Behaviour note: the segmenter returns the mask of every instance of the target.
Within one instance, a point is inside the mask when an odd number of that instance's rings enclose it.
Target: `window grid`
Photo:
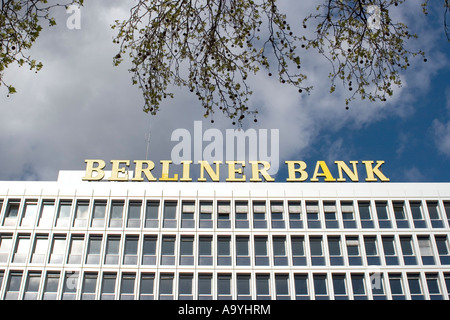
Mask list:
[[[237,228],[235,223],[236,211],[235,201],[221,200],[229,209],[219,210],[219,201],[212,201],[212,218],[214,222],[211,228],[200,228],[197,223],[193,230],[181,230],[181,224],[170,230],[164,230],[162,215],[158,212],[158,227],[148,228],[144,225],[147,199],[132,200],[140,204],[139,217],[134,212],[133,219],[143,221],[132,227],[128,224],[130,200],[118,199],[122,204],[121,224],[123,229],[120,233],[107,226],[112,214],[112,200],[105,201],[105,226],[87,229],[84,223],[76,223],[81,216],[86,221],[86,215],[78,215],[78,204],[88,205],[88,220],[92,221],[96,199],[57,199],[13,198],[2,200],[0,212],[0,255],[6,256],[6,262],[0,261],[0,296],[3,300],[7,296],[10,276],[21,274],[21,286],[17,295],[21,298],[32,297],[44,298],[45,286],[49,274],[55,275],[59,273],[58,291],[56,295],[62,299],[64,292],[64,281],[67,275],[58,268],[65,264],[75,272],[77,285],[76,298],[82,298],[85,275],[79,268],[86,267],[92,277],[98,267],[105,268],[98,271],[94,293],[88,293],[100,299],[103,272],[116,272],[116,284],[114,298],[119,299],[121,295],[121,281],[125,272],[135,277],[133,298],[140,298],[141,273],[153,276],[153,291],[144,295],[158,298],[159,274],[151,273],[142,262],[144,251],[144,239],[152,236],[156,241],[155,264],[173,273],[173,296],[176,297],[179,274],[175,269],[180,266],[179,242],[182,236],[193,237],[194,267],[201,267],[202,274],[211,275],[211,292],[214,299],[218,297],[216,293],[218,274],[230,275],[230,296],[237,297],[236,284],[237,274],[245,274],[245,266],[236,265],[236,242],[238,237],[248,237],[249,265],[256,268],[249,275],[251,297],[256,298],[256,275],[269,275],[270,299],[276,299],[277,275],[287,276],[287,285],[283,285],[283,297],[287,286],[290,299],[296,299],[295,275],[306,274],[310,298],[314,298],[314,275],[311,271],[310,236],[304,237],[306,266],[294,265],[292,244],[296,229],[290,227],[290,207],[296,201],[300,204],[300,219],[303,223],[303,230],[308,229],[307,216],[301,214],[306,211],[306,200],[299,201],[294,199],[255,201],[265,206],[265,228],[254,228],[251,222],[247,228]],[[344,220],[340,201],[313,200],[318,206],[318,219],[321,227],[310,231],[313,236],[321,239],[322,255],[324,259],[324,271],[317,274],[324,275],[328,298],[335,298],[333,287],[333,274],[342,274],[349,299],[356,298],[352,284],[352,274],[361,277],[354,281],[365,284],[364,294],[358,289],[358,296],[374,297],[370,285],[370,274],[366,269],[375,267],[367,262],[368,255],[364,237],[374,238],[382,267],[398,268],[394,271],[384,272],[384,295],[390,299],[398,296],[389,285],[391,274],[400,275],[405,298],[410,299],[418,293],[410,290],[408,280],[414,272],[404,271],[410,264],[405,262],[406,257],[416,257],[416,266],[427,269],[418,273],[424,299],[448,298],[448,274],[443,274],[442,269],[448,262],[448,244],[446,210],[449,202],[435,199],[418,201],[414,199],[403,200],[405,216],[410,228],[399,228],[395,222],[394,200],[383,200],[392,226],[380,232],[377,227],[380,220],[377,209],[378,200],[360,200],[370,205],[371,220],[376,226],[372,229],[363,228],[360,220],[358,202],[353,200],[356,228],[344,229],[327,228],[326,207],[335,203],[336,219],[341,227]],[[348,236],[358,240],[362,264],[351,271],[334,271],[331,257],[342,256],[345,267],[350,267],[345,243]],[[118,262],[111,267],[104,264],[108,236],[120,236]],[[173,237],[175,242],[174,265],[161,265],[162,238],[167,235]],[[268,265],[256,266],[255,261],[255,237],[266,237]],[[231,263],[219,266],[217,256],[218,236],[229,239]],[[198,262],[200,237],[209,237],[211,242],[211,263],[203,266]],[[94,237],[100,238],[99,263],[87,264],[89,242]],[[275,241],[283,237],[287,264],[277,265],[275,257],[280,256],[275,249]],[[124,262],[128,237],[137,240],[137,245],[133,251],[132,263]],[[230,227],[220,228],[217,223],[219,211],[226,213],[231,221]],[[28,239],[28,250],[20,249],[26,257],[15,262],[16,251],[24,237]],[[57,254],[62,255],[55,264],[50,262],[55,239],[63,241]],[[48,211],[53,211],[53,222],[48,225],[41,225],[43,210],[52,206]],[[32,268],[40,269],[38,294],[28,281],[31,274],[37,280],[38,273],[32,274]],[[198,286],[200,272],[193,273],[193,297],[199,297]],[[256,202],[248,200],[247,221],[254,221],[252,207]],[[340,254],[331,253],[330,244],[337,239],[340,247]],[[416,206],[420,202],[421,216],[412,215],[411,203]],[[411,252],[406,253],[401,241],[406,238],[410,241]],[[77,252],[72,252],[73,237],[82,242]],[[386,262],[386,257],[398,257],[398,262],[393,265]],[[274,227],[272,219],[284,222],[285,228]],[[383,246],[383,240],[387,237],[395,250]],[[177,222],[181,211],[178,200],[175,218]],[[17,218],[14,224],[4,223],[6,218]],[[199,209],[196,205],[193,219],[198,219]],[[78,259],[70,259],[75,253],[82,256]],[[61,214],[60,205],[66,206],[66,211]],[[65,222],[58,225],[58,218],[64,218]],[[414,220],[422,222],[418,228]],[[31,209],[27,210],[27,205],[36,206]],[[198,204],[200,200],[193,200],[194,205]],[[46,256],[43,263],[39,256]],[[10,289],[12,297],[16,291]],[[37,245],[39,239],[43,244]],[[22,223],[26,217],[28,222]]]

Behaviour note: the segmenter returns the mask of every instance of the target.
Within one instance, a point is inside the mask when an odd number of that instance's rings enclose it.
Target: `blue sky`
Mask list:
[[[0,180],[55,180],[59,170],[84,170],[84,159],[129,159],[144,159],[146,155],[146,137],[150,131],[149,158],[156,163],[169,158],[175,144],[170,137],[174,130],[184,128],[192,132],[194,121],[202,120],[205,129],[214,128],[223,131],[234,128],[228,119],[218,114],[214,116],[214,124],[202,118],[203,111],[196,98],[186,89],[174,88],[175,98],[164,102],[158,115],[153,117],[142,112],[143,99],[137,87],[132,86],[127,61],[118,67],[113,67],[112,60],[119,48],[111,42],[115,32],[109,27],[117,19],[126,18],[133,1],[110,0],[107,4],[88,0],[81,12],[81,30],[70,30],[65,26],[68,15],[64,10],[56,13],[57,26],[45,29],[30,53],[45,66],[38,74],[12,65],[5,74],[5,79],[16,86],[18,93],[7,99],[5,87],[0,87],[0,106],[2,113],[0,120]],[[440,5],[431,8],[428,18],[422,15],[419,0],[410,0],[394,16],[403,19],[420,38],[410,45],[425,50],[428,61],[424,63],[421,58],[413,59],[410,69],[403,73],[404,85],[396,90],[393,98],[384,103],[355,102],[345,111],[344,92],[338,91],[329,95],[328,63],[314,52],[306,53],[302,57],[304,68],[314,89],[311,95],[298,95],[295,89],[281,85],[261,72],[249,80],[254,94],[248,105],[259,108],[259,123],[244,122],[244,129],[278,129],[280,133],[280,168],[285,160],[302,160],[308,163],[310,173],[317,160],[325,160],[331,166],[334,160],[384,160],[383,171],[393,182],[450,182],[450,140],[450,45],[445,36],[443,22],[443,10]],[[315,6],[316,1],[279,2],[287,13],[301,12],[301,19],[296,15],[287,15],[293,27]],[[285,181],[286,171],[280,169],[276,181]]]

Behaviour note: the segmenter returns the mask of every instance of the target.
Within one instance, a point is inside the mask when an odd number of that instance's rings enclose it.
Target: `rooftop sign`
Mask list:
[[[227,182],[272,182],[276,180],[269,174],[270,163],[266,161],[228,161],[224,163],[215,160],[212,164],[206,161],[198,161],[199,167],[199,182],[206,182],[208,177],[213,182],[219,182],[221,177]],[[138,182],[147,181],[170,181],[189,182],[193,181],[191,174],[192,161],[181,161],[182,170],[180,174],[170,172],[172,160],[160,160],[161,176],[156,178],[152,172],[156,164],[150,160],[134,160],[134,176],[129,175],[130,160],[111,160],[111,176],[106,180],[111,181],[134,181]],[[358,161],[333,161],[338,173],[333,176],[326,161],[317,161],[311,178],[306,170],[307,164],[303,161],[285,161],[288,174],[285,182],[317,182],[321,181],[328,182],[360,182],[360,172],[358,172]],[[388,178],[380,171],[384,161],[368,161],[361,161],[364,171],[361,177],[366,182],[390,182]],[[102,181],[105,177],[106,161],[98,159],[87,159],[85,175],[81,180],[86,181]],[[251,175],[244,174],[244,168],[247,166],[251,168]]]

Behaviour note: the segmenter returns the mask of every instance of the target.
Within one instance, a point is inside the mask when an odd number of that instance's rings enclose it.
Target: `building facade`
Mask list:
[[[449,249],[450,205],[450,183],[238,183],[160,182],[82,182],[83,172],[61,171],[57,182],[0,182],[0,299],[218,299],[328,299],[333,300],[450,299],[450,253]]]

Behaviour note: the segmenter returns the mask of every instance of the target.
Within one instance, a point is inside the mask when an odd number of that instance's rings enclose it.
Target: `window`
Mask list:
[[[447,217],[447,219],[450,226],[450,201],[444,201],[444,207]]]
[[[364,242],[367,259],[367,264],[370,265],[381,265],[381,263],[378,250],[377,240],[375,236],[364,236]]]
[[[166,201],[164,202],[163,223],[163,228],[176,228],[177,226],[176,213],[177,206],[177,202],[175,201]]]
[[[231,228],[231,221],[230,217],[231,213],[231,209],[230,202],[228,201],[219,201],[217,205],[217,211],[218,215],[217,226],[219,228]]]
[[[426,279],[428,290],[429,295],[431,300],[442,300],[443,298],[440,286],[440,280],[439,282],[438,274],[426,274]]]
[[[201,201],[200,204],[200,211],[199,215],[200,215],[199,227],[202,228],[212,228],[213,226],[212,214],[213,210],[213,206],[212,201]]]
[[[173,236],[163,236],[162,240],[161,251],[161,265],[175,265],[175,237]]]
[[[383,250],[384,250],[385,260],[387,265],[399,265],[399,263],[397,255],[397,251],[395,245],[394,237],[392,236],[382,236]]]
[[[62,300],[76,300],[78,284],[79,274],[78,272],[73,272],[69,271],[65,273],[64,283],[62,296]]]
[[[12,247],[12,234],[0,234],[0,263],[7,263],[9,259],[9,255]]]
[[[183,236],[181,237],[180,250],[180,265],[194,265],[194,258],[193,249],[194,237],[192,236]]]
[[[114,273],[104,273],[103,275],[101,287],[101,300],[113,300],[115,299],[115,295],[116,281],[117,275]]]
[[[325,222],[326,228],[330,229],[334,229],[339,228],[339,225],[336,214],[336,203],[334,202],[324,202],[324,208]]]
[[[238,274],[237,277],[236,281],[237,281],[236,285],[237,289],[237,299],[240,300],[250,300],[251,298],[250,283],[250,275],[242,274]]]
[[[136,274],[134,273],[123,273],[122,276],[120,288],[120,300],[134,300],[134,294],[136,278]]]
[[[85,200],[78,200],[76,206],[75,215],[75,219],[73,223],[73,227],[87,227],[87,225],[89,214],[89,201]]]
[[[17,221],[19,210],[20,204],[20,200],[8,200],[8,203],[6,208],[5,217],[3,222],[3,226],[15,226]]]
[[[409,222],[408,222],[404,207],[404,203],[402,202],[393,202],[394,215],[395,215],[396,222],[397,228],[409,228]]]
[[[350,266],[361,265],[362,265],[362,261],[360,249],[359,240],[357,236],[347,236],[346,239],[347,252],[348,256],[349,264]]]
[[[306,266],[306,259],[304,247],[304,237],[302,236],[292,236],[291,239],[292,258],[292,262],[294,266]]]
[[[56,223],[56,227],[69,227],[70,223],[70,217],[71,213],[72,201],[70,200],[61,200],[59,204],[57,218]]]
[[[412,300],[424,300],[424,295],[422,287],[420,275],[418,274],[409,274],[407,275],[409,290],[411,297]]]
[[[250,265],[249,246],[249,237],[237,236],[236,239],[236,265],[239,266],[246,266]]]
[[[389,283],[393,300],[405,300],[405,295],[403,287],[403,282],[401,274],[389,274]]]
[[[96,289],[98,274],[89,272],[84,274],[82,289],[81,299],[84,300],[95,300],[96,294]]]
[[[49,260],[49,263],[54,264],[62,264],[64,260],[66,243],[66,235],[54,235],[53,240],[51,252]]]
[[[28,275],[25,286],[25,290],[23,298],[25,300],[36,300],[38,299],[38,295],[41,277],[41,272],[29,272]]]
[[[21,223],[20,225],[24,227],[30,227],[35,225],[36,221],[38,205],[36,200],[26,200],[24,208]]]
[[[450,263],[450,254],[448,240],[446,235],[440,236],[436,235],[435,238],[441,264],[444,265],[449,265]]]
[[[400,242],[403,256],[403,260],[405,265],[416,265],[417,261],[414,249],[413,248],[412,237],[410,236],[400,236]]]
[[[22,281],[22,275],[23,277],[22,271],[11,271],[9,275],[4,297],[4,300],[18,300]]]
[[[361,227],[364,228],[374,228],[374,225],[370,206],[370,202],[362,201],[358,201],[358,205],[361,222]]]
[[[89,238],[88,246],[87,251],[86,264],[98,264],[100,263],[100,259],[102,243],[102,236],[100,235],[91,235]]]
[[[83,253],[84,243],[84,236],[82,235],[73,235],[71,241],[69,252],[69,256],[67,262],[67,263],[72,264],[81,264],[82,257]]]
[[[231,275],[227,274],[218,274],[217,279],[217,299],[220,300],[230,300],[232,299],[231,290]]]
[[[212,300],[212,275],[210,274],[199,274],[198,279],[198,300]]]
[[[330,258],[330,265],[333,266],[339,266],[344,265],[344,260],[342,254],[341,245],[341,241],[339,236],[329,236],[328,239],[328,246]]]
[[[392,225],[390,220],[389,217],[387,205],[387,202],[383,201],[376,201],[375,204],[377,213],[379,228],[392,228]]]
[[[194,228],[195,226],[194,214],[195,210],[195,202],[191,201],[183,201],[182,203],[181,224],[181,228]]]
[[[422,211],[422,205],[420,201],[410,201],[410,206],[414,224],[415,229],[416,228],[425,228],[427,227],[426,222],[424,219]]]
[[[432,227],[435,228],[443,228],[444,226],[440,213],[439,206],[437,201],[427,201],[427,207]]]
[[[269,279],[270,281],[269,275],[263,274],[257,274],[256,277],[256,296],[257,300],[269,300],[271,299],[269,287]]]
[[[435,263],[433,254],[433,250],[431,244],[430,238],[427,236],[419,236],[418,239],[419,248],[422,260],[423,265],[434,265]]]
[[[38,225],[38,227],[44,228],[48,228],[52,226],[55,207],[55,201],[53,200],[44,200],[42,203],[41,208]]]
[[[447,295],[450,299],[450,274],[446,273],[444,273],[444,277],[447,290]]]
[[[272,228],[285,228],[285,224],[283,215],[284,213],[283,202],[279,201],[272,201],[271,204],[271,220]]]
[[[248,213],[248,203],[246,202],[236,202],[235,205],[235,227],[238,228],[249,228]]]
[[[309,300],[308,277],[308,275],[304,274],[295,274],[294,277],[294,282],[295,290],[296,300]]]
[[[318,300],[327,300],[329,299],[328,295],[327,282],[327,278],[326,274],[314,274],[313,277],[314,289],[315,299]]]
[[[154,298],[154,281],[155,277],[154,274],[141,273],[140,290],[140,294],[139,299],[142,300],[153,300]]]
[[[267,228],[266,213],[266,207],[265,202],[258,201],[254,201],[256,202],[253,202],[253,227],[256,228]]]
[[[341,209],[344,227],[345,228],[356,228],[356,220],[355,222],[353,203],[352,201],[342,201],[341,204]]]
[[[119,262],[119,258],[120,242],[121,238],[120,235],[108,235],[106,246],[105,260],[105,264],[113,265],[117,265]]]
[[[310,236],[310,244],[311,262],[313,266],[321,266],[325,265],[325,259],[323,250],[322,237],[320,236]]]
[[[335,300],[347,300],[348,298],[347,287],[346,282],[346,278],[345,274],[333,274],[332,277],[334,296]]]
[[[159,289],[159,300],[173,300],[173,274],[161,274],[160,276]]]
[[[301,214],[302,210],[301,209],[301,202],[299,201],[290,201],[288,202],[289,222],[289,227],[293,229],[302,228],[303,228],[303,224]]]
[[[179,275],[178,298],[180,300],[192,300],[193,298],[192,286],[193,280],[193,275],[191,274],[181,274]]]
[[[356,300],[366,300],[367,298],[365,284],[364,278],[364,274],[352,274],[351,277],[352,286],[353,294],[353,298]]]
[[[116,201],[112,201],[111,205],[110,214],[109,227],[116,228],[121,228],[123,224],[124,201],[118,201],[114,200]]]
[[[321,225],[319,217],[319,209],[318,202],[316,201],[308,201],[310,202],[306,202],[306,212],[308,228],[313,228],[313,229],[317,228],[321,228]]]
[[[276,274],[275,277],[275,283],[276,299],[279,300],[290,300],[289,287],[289,276],[284,274]]]
[[[30,249],[31,241],[30,236],[29,234],[25,235],[18,234],[17,241],[14,255],[12,263],[26,263],[27,261],[28,254]]]
[[[49,244],[48,237],[47,235],[41,235],[37,234],[35,238],[34,246],[32,255],[31,259],[31,263],[39,263],[41,264],[45,263],[45,257],[47,256],[48,244]]]
[[[283,236],[274,236],[273,239],[273,248],[274,266],[287,266],[288,264],[288,259],[286,251],[286,238]]]
[[[145,228],[156,228],[158,227],[158,223],[159,201],[147,201],[145,217]]]
[[[127,235],[125,239],[125,243],[123,260],[123,264],[126,265],[137,265],[138,259],[138,248],[139,236],[135,235]]]
[[[141,224],[141,213],[142,201],[136,201],[132,200],[134,201],[129,201],[128,210],[127,223],[127,227],[130,228],[140,228]]]
[[[98,200],[94,202],[94,203],[92,219],[91,223],[91,227],[104,227],[105,223],[106,209],[107,202],[103,200]]]
[[[230,266],[232,261],[231,258],[231,246],[230,248],[231,241],[231,237],[227,236],[219,236],[217,239],[217,265],[221,266],[226,265]]]
[[[255,265],[258,266],[268,266],[269,264],[269,260],[267,248],[267,237],[259,236],[255,236],[254,240],[255,260]]]
[[[145,235],[144,238],[142,251],[142,265],[156,265],[156,247],[157,237],[155,236],[149,235]]]
[[[212,248],[212,237],[206,236],[203,236],[199,237],[199,259],[198,261],[199,265],[212,265],[213,263]]]
[[[56,300],[59,286],[60,277],[60,273],[58,272],[48,272],[45,281],[42,300]]]

